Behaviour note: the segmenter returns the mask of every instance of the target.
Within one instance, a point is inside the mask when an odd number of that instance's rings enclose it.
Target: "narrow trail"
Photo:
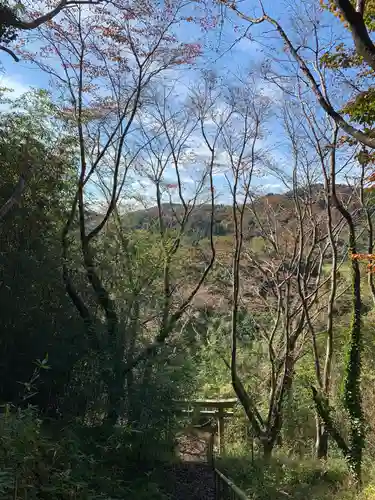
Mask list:
[[[165,472],[168,479],[168,485],[165,491],[169,495],[171,500],[215,500],[215,488],[213,472],[211,467],[207,464],[195,462],[182,463],[184,462],[168,467]]]
[[[200,437],[188,435],[181,435],[178,440],[177,453],[181,461],[165,468],[166,487],[166,491],[172,500],[215,500],[215,484],[212,466],[207,463],[207,448],[208,444],[207,439]]]

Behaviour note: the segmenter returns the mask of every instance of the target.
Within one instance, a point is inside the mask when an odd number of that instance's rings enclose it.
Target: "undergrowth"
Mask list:
[[[154,472],[157,468],[157,458],[146,459],[142,452],[142,442],[146,438],[140,433],[135,433],[126,428],[107,430],[103,427],[97,428],[86,428],[70,426],[68,428],[52,429],[45,428],[32,409],[3,413],[0,417],[0,500],[31,500],[35,499],[66,500],[78,499],[85,500],[113,500],[117,499],[142,500],[166,500],[158,486],[159,479]],[[154,446],[149,436],[147,436],[149,451]]]
[[[306,460],[300,461],[284,458],[273,458],[268,464],[259,458],[241,457],[229,456],[219,460],[218,467],[226,474],[254,500],[279,499],[293,498],[293,500],[305,499],[318,500],[338,498],[353,498],[337,496],[339,491],[345,487],[346,474],[345,465],[335,463],[325,466],[320,463]]]
[[[342,459],[330,459],[326,463],[306,458],[290,458],[282,455],[273,457],[271,461],[267,462],[257,457],[228,455],[217,460],[217,467],[248,495],[249,499],[258,500],[284,500],[288,499],[295,500],[375,500],[375,486],[374,475],[369,465],[365,477],[365,486],[358,495],[349,483],[346,465]]]

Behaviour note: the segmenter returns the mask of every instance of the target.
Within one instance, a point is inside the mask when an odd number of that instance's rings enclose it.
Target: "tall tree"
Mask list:
[[[202,283],[210,268],[209,264],[191,293],[177,310],[172,311],[169,279],[170,250],[177,251],[180,241],[179,236],[166,254],[165,305],[162,324],[153,341],[125,362],[123,346],[127,332],[121,329],[115,301],[100,276],[100,263],[95,252],[95,242],[115,214],[142,151],[157,139],[140,135],[140,113],[148,104],[150,86],[170,70],[182,64],[190,65],[200,53],[200,44],[179,42],[173,31],[182,18],[183,2],[175,2],[164,5],[117,2],[115,6],[103,6],[89,15],[81,8],[63,11],[60,22],[51,21],[39,29],[45,43],[38,53],[26,55],[41,68],[49,73],[61,92],[60,118],[68,123],[78,142],[79,159],[79,172],[75,195],[63,233],[63,274],[67,292],[85,323],[91,348],[102,355],[101,377],[105,383],[108,395],[107,422],[114,424],[120,414],[126,374],[140,362],[154,354],[169,336]],[[82,263],[98,307],[105,320],[106,336],[97,335],[93,312],[75,286],[70,267],[69,254],[76,220],[78,224]],[[98,193],[97,185],[105,188],[105,196],[99,197],[101,207],[98,218],[91,219],[88,210],[92,196]],[[178,146],[168,142],[178,175]],[[167,137],[165,128],[160,131]]]
[[[73,168],[76,158],[74,141],[57,126],[51,125],[50,119],[54,108],[45,92],[29,92],[14,102],[14,108],[1,114],[0,138],[1,160],[0,204],[9,207],[8,201],[12,199],[12,208],[3,212],[0,223],[1,243],[1,300],[4,305],[1,324],[1,367],[3,384],[0,389],[0,397],[3,402],[19,403],[23,391],[20,383],[29,381],[35,359],[42,359],[48,353],[50,370],[41,377],[41,384],[30,403],[35,404],[45,413],[57,415],[61,411],[66,392],[75,363],[82,352],[81,334],[83,330],[74,318],[74,309],[65,293],[61,278],[59,235],[62,229],[62,222],[68,211],[71,196],[74,192],[75,173]],[[21,197],[15,197],[14,186],[26,171],[28,178]]]
[[[364,421],[362,405],[361,378],[361,364],[363,339],[362,328],[362,312],[361,277],[359,263],[356,257],[357,251],[357,234],[352,214],[346,208],[338,197],[336,189],[336,180],[337,168],[336,161],[337,155],[338,129],[336,125],[333,129],[333,139],[331,143],[329,176],[330,182],[330,194],[333,204],[345,220],[348,231],[348,246],[351,257],[352,299],[352,321],[350,327],[345,370],[344,393],[344,405],[349,417],[349,425],[350,429],[348,443],[344,439],[343,434],[334,423],[328,401],[324,393],[313,388],[313,395],[319,415],[346,459],[356,485],[361,485],[361,476],[362,458],[364,446]]]

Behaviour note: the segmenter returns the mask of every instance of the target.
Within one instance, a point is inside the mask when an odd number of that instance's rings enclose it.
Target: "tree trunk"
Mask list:
[[[265,462],[269,462],[272,456],[274,445],[275,444],[273,440],[268,438],[267,438],[263,440],[263,457]]]
[[[137,392],[135,386],[134,369],[130,369],[126,374],[125,381],[127,393],[127,408],[126,410],[128,422],[130,425],[134,424],[138,421],[138,417],[139,413],[137,405]],[[138,329],[137,328],[137,322],[139,315],[139,304],[137,303],[134,307],[134,315],[136,320],[132,321],[131,326],[128,330],[128,336],[130,337],[129,344],[126,348],[126,361],[129,365],[135,354],[135,347]]]
[[[134,389],[134,374],[132,369],[127,373],[126,378],[127,400],[127,406],[126,410],[128,423],[130,426],[136,422],[137,420],[136,397]]]
[[[114,427],[118,422],[119,417],[123,414],[123,403],[125,387],[125,375],[123,371],[123,353],[120,349],[120,346],[117,346],[117,352],[113,351],[116,346],[112,345],[112,351],[111,361],[113,364],[113,368],[108,374],[108,370],[103,377],[107,385],[108,397],[108,408],[106,416],[103,424]]]
[[[327,460],[328,454],[328,439],[329,435],[324,425],[318,415],[316,415],[316,437],[315,450],[317,458],[323,460]]]
[[[104,419],[103,424],[107,426],[114,427],[117,423],[120,415],[120,411],[123,398],[124,385],[121,381],[117,372],[110,377],[107,383],[108,397],[108,408],[107,413]]]

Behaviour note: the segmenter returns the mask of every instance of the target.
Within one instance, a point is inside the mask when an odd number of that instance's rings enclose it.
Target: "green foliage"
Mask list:
[[[0,296],[3,306],[0,344],[3,356],[0,366],[1,379],[0,388],[0,400],[4,402],[18,402],[22,388],[19,382],[29,380],[34,360],[48,353],[52,374],[43,373],[36,393],[31,402],[39,405],[47,413],[57,413],[72,370],[82,350],[82,328],[72,306],[65,293],[61,277],[61,250],[59,241],[64,217],[71,198],[75,156],[74,148],[70,140],[50,124],[46,126],[50,110],[46,92],[31,92],[18,100],[17,111],[3,111],[0,128],[0,151],[2,171],[0,189],[1,204],[12,194],[19,177],[29,169],[29,176],[20,203],[12,208],[0,225],[1,242],[0,265],[2,270]]]
[[[344,396],[345,400],[345,407],[348,412],[350,420],[350,436],[349,440],[350,454],[349,460],[354,476],[360,478],[360,474],[363,450],[364,446],[364,419],[362,406],[361,383],[361,362],[362,340],[360,313],[354,313],[353,316],[347,358]]]
[[[107,499],[135,498],[159,500],[165,499],[149,471],[153,470],[151,465],[144,462],[140,470],[138,462],[134,462],[134,449],[138,442],[132,438],[132,432],[126,428],[113,430],[109,433],[100,428],[82,429],[45,429],[32,408],[26,410],[3,413],[0,417],[0,493],[2,499],[26,498],[31,500],[35,498],[66,499]]]
[[[320,500],[343,499],[354,499],[354,494],[351,490],[346,491],[346,478],[344,464],[335,460],[325,464],[311,460],[286,459],[285,457],[276,457],[266,463],[258,458],[253,459],[247,455],[241,455],[236,457],[226,457],[219,461],[219,468],[232,478],[237,485],[247,493],[249,497],[255,500],[278,499],[292,498],[297,500],[302,499]]]
[[[229,363],[231,336],[231,320],[230,315],[223,313],[209,316],[201,326],[202,330],[198,338],[199,346],[194,357],[196,365],[196,382],[199,397],[233,397],[233,392],[230,371],[225,363]],[[260,344],[256,342],[257,334],[257,328],[253,317],[244,310],[239,312],[238,342],[239,340],[238,361],[240,373],[252,374],[256,377],[261,349]]]
[[[255,237],[251,239],[250,243],[250,247],[252,251],[256,254],[260,254],[265,251],[266,245],[266,244],[265,240],[261,237]]]
[[[345,72],[348,76],[355,84],[355,91],[346,104],[342,109],[342,113],[346,114],[351,120],[364,126],[364,130],[369,136],[373,135],[373,127],[375,120],[375,93],[371,82],[374,76],[374,72],[372,68],[364,62],[363,58],[357,51],[353,49],[352,44],[346,44],[340,42],[321,57],[321,62],[324,67],[328,68],[341,75]],[[366,3],[365,13],[363,18],[364,24],[369,33],[373,32],[375,28],[375,14],[374,3],[371,1]],[[326,1],[322,0],[321,5],[328,9],[344,23],[347,28],[344,18],[338,8],[336,3],[331,0]]]
[[[345,69],[355,66],[357,66],[362,63],[362,58],[353,50],[348,50],[343,43],[338,43],[331,52],[327,52],[321,57],[321,61],[323,65],[329,68],[334,69],[342,68]]]
[[[355,97],[352,101],[348,102],[342,110],[345,113],[350,116],[351,119],[367,127],[372,127],[375,121],[375,88],[369,88],[369,89],[355,96]]]
[[[186,229],[186,236],[192,243],[209,237],[211,229],[211,207],[209,203],[198,207],[192,213],[188,221]],[[158,232],[158,214],[156,208],[136,211],[127,215],[129,225],[138,229],[145,229]],[[229,206],[219,205],[215,209],[213,231],[215,236],[220,236],[232,234],[231,208]],[[167,227],[173,228],[177,227],[177,217],[181,217],[181,206],[178,205],[172,206],[165,204],[162,208],[165,223]]]
[[[193,377],[181,345],[171,343],[165,353],[155,362],[140,364],[123,391],[123,420],[121,428],[98,427],[106,408],[107,391],[102,376],[109,359],[104,349],[97,353],[88,347],[87,332],[65,291],[61,272],[61,233],[75,191],[76,141],[58,121],[50,121],[55,111],[46,92],[32,91],[13,103],[7,102],[9,111],[3,113],[0,128],[0,152],[2,164],[0,195],[2,203],[11,195],[20,175],[31,168],[21,200],[0,224],[2,246],[0,251],[2,316],[1,326],[0,399],[6,411],[0,415],[0,497],[6,499],[22,498],[77,499],[165,499],[158,485],[162,481],[154,473],[157,462],[174,458],[175,433],[178,426],[172,400],[190,395]],[[156,324],[147,329],[141,325],[159,311],[161,299],[157,292],[162,272],[161,249],[157,235],[144,231],[120,232],[110,224],[105,238],[98,238],[95,244],[103,280],[117,299],[121,335],[125,340],[125,355],[132,355],[154,336]],[[77,240],[73,234],[70,253],[73,282],[94,312],[95,302],[86,283]],[[95,332],[106,347],[102,316],[94,314]],[[129,351],[134,339],[134,352]],[[46,353],[46,358],[35,362]]]
[[[313,419],[313,403],[311,397],[310,386],[315,380],[312,356],[307,352],[301,363],[297,365],[295,376],[294,383],[285,401],[283,410],[284,414],[284,424],[281,434],[282,448],[288,455],[305,457],[310,456],[314,447],[314,442],[316,438],[315,423]]]

